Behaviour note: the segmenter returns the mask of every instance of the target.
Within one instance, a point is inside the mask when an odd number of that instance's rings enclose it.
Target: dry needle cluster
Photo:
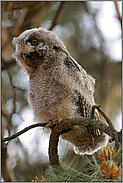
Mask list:
[[[117,165],[114,164],[116,163],[112,160],[114,156],[114,150],[109,148],[110,147],[105,148],[104,146],[102,154],[99,150],[98,153],[98,158],[103,161],[101,165],[100,166],[100,171],[105,175],[107,179],[111,179],[119,177],[122,173],[122,170],[120,165],[118,169]]]
[[[42,174],[40,181],[36,175],[35,177],[35,181],[33,179],[32,182],[46,182],[49,180],[47,178],[46,180]]]

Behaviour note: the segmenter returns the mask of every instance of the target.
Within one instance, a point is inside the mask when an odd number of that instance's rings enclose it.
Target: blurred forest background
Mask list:
[[[53,1],[55,2],[35,1],[1,1],[2,28],[1,35],[1,84],[1,105],[2,110],[1,115],[2,126],[1,130],[2,134],[2,138],[9,136],[34,123],[33,119],[33,115],[28,103],[28,77],[22,66],[20,65],[12,58],[13,49],[12,41],[13,37],[19,36],[22,32],[28,29],[40,26],[53,31],[56,35],[62,39],[73,58],[79,62],[86,71],[96,79],[95,98],[96,103],[101,105],[101,107],[113,122],[119,131],[121,127],[121,78],[122,74],[121,41],[121,27],[122,25],[121,14],[119,6],[120,1],[116,3],[112,1],[89,2],[85,1],[79,2],[61,2]],[[2,142],[2,181],[31,181],[37,174],[41,175],[42,170],[44,175],[49,164],[48,155],[48,137],[41,135],[43,132],[41,128],[33,129],[15,139],[4,144]],[[59,153],[63,156],[62,148],[59,148]],[[108,28],[111,34],[107,35],[103,32],[108,32]],[[107,18],[107,24],[102,24]],[[118,51],[119,56],[115,55]],[[64,141],[62,145],[64,146]]]

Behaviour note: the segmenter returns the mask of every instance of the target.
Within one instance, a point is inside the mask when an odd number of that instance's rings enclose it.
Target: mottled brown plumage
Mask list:
[[[92,107],[95,103],[93,93],[94,95],[94,89],[95,81],[93,77],[87,74],[85,70],[71,57],[68,51],[61,40],[55,35],[50,31],[43,28],[34,28],[36,29],[31,29],[24,32],[18,37],[13,39],[13,42],[16,48],[15,52],[13,56],[16,60],[22,63],[26,70],[29,76],[29,101],[30,105],[33,110],[35,117],[36,121],[41,122],[46,122],[46,123],[50,120],[57,121],[60,119],[72,118],[81,116],[86,117],[90,117],[91,113]],[[90,127],[86,128],[80,125],[78,126],[74,126],[71,131],[61,136],[63,139],[67,140],[73,144],[75,152],[78,153],[80,149],[84,147],[81,153],[91,154],[96,151],[102,146],[106,145],[107,141],[107,135],[101,132],[97,129]],[[94,115],[98,119],[98,113]]]

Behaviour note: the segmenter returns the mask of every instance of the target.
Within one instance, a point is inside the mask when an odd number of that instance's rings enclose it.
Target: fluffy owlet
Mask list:
[[[22,33],[19,37],[13,39],[13,43],[16,48],[15,52],[13,56],[16,60],[22,63],[26,70],[29,76],[29,103],[34,113],[35,119],[39,122],[45,123],[52,121],[50,120],[57,121],[60,119],[64,119],[78,117],[90,117],[93,105],[95,104],[93,95],[94,91],[95,80],[92,76],[87,74],[85,70],[73,59],[61,40],[52,32],[47,30],[43,28],[35,28],[26,31]],[[76,153],[85,154],[91,154],[97,151],[101,146],[105,146],[107,143],[107,135],[99,130],[92,128],[87,128],[79,125],[75,125],[69,132],[62,135],[63,139],[68,141],[73,144]],[[98,113],[95,113],[95,116],[98,120]]]

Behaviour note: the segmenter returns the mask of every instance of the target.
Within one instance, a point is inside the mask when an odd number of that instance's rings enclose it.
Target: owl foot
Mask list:
[[[48,120],[51,122],[49,123],[44,127],[48,128],[51,128],[57,125],[62,122],[62,118],[58,119],[60,120]]]

